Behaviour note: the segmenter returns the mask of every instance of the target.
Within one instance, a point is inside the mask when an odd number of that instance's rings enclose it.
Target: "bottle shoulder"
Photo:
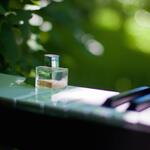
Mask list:
[[[68,68],[58,67],[54,68],[56,67],[43,66],[37,66],[36,69],[40,70],[38,69],[44,70],[57,71],[68,71]]]

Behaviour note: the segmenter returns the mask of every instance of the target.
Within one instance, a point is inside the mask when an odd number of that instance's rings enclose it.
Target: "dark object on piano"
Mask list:
[[[140,111],[144,110],[149,107],[150,107],[150,94],[143,96],[135,99],[131,101],[129,106],[127,110]]]
[[[136,98],[143,96],[147,94],[150,94],[150,87],[144,86],[142,87],[136,88],[132,90],[127,91],[112,97],[108,98],[104,104],[103,105],[103,106],[110,107],[116,107],[127,102],[129,102]]]

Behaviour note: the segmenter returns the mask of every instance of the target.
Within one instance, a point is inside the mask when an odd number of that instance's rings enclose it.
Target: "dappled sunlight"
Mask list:
[[[52,0],[55,2],[63,2],[65,0]]]
[[[37,35],[32,33],[28,41],[27,42],[28,47],[29,46],[31,50],[37,51],[40,50],[44,50],[43,46],[41,45],[37,42]]]
[[[38,15],[33,13],[32,16],[32,17],[29,21],[30,25],[34,26],[38,26],[42,25],[43,21],[43,18],[42,17]]]
[[[24,23],[23,19],[22,21],[21,19],[19,22],[20,25],[23,25]]]
[[[51,22],[47,21],[45,21],[41,24],[40,29],[40,30],[44,32],[47,32],[53,29],[51,28],[53,27]]]
[[[94,55],[97,56],[102,55],[104,51],[104,49],[103,45],[99,42],[93,39],[90,39],[92,40],[89,40],[86,42],[86,46],[89,52]]]
[[[141,6],[145,4],[145,1],[141,0],[119,0],[117,1],[123,4],[124,5],[128,5],[126,6],[131,5],[133,5],[131,6],[137,7]]]
[[[103,104],[106,100],[106,99],[110,97],[119,94],[116,92],[102,90],[98,90],[87,88],[77,87],[72,89],[62,91],[57,93],[53,95],[52,94],[53,101],[57,102],[58,101],[64,102],[73,101],[78,101],[89,104],[95,105],[99,105]]]
[[[26,10],[39,10],[40,8],[40,6],[33,5],[29,4],[26,4],[24,8]]]
[[[17,15],[15,11],[7,11],[9,12],[5,12],[4,15],[4,16],[15,15],[16,16]]]
[[[94,13],[92,17],[92,21],[94,21],[95,25],[100,28],[105,28],[103,29],[115,31],[119,29],[120,29],[121,25],[121,18],[119,12],[117,12],[117,11],[110,8],[102,8],[104,9],[99,9],[94,11]]]
[[[136,23],[142,27],[146,28],[150,28],[150,12],[149,12],[145,10],[138,10],[135,14],[135,19]]]
[[[2,2],[0,5],[0,15],[2,16],[0,22],[0,34],[2,38],[0,40],[0,46],[2,47],[0,55],[0,71],[11,74],[19,74],[25,76],[34,76],[33,68],[43,63],[42,57],[43,53],[52,53],[57,54],[64,58],[61,63],[70,70],[69,73],[70,74],[69,81],[71,85],[98,88],[105,88],[103,89],[122,91],[142,85],[150,85],[150,72],[147,68],[147,65],[150,64],[150,49],[149,45],[150,41],[150,23],[149,0],[97,0],[87,1],[77,0],[73,1],[61,0],[33,0],[29,1],[21,0],[16,1],[7,0],[7,6]]]
[[[150,49],[149,45],[150,41],[150,28],[149,24],[150,20],[150,14],[148,12],[141,10],[143,11],[139,11],[135,13],[135,17],[133,18],[128,19],[125,24],[125,28],[127,35],[127,39],[130,47],[136,50],[138,50],[142,52],[150,54]]]
[[[41,0],[37,1],[32,1],[37,5],[30,4],[26,4],[24,7],[25,10],[30,10],[31,11],[35,10],[39,10],[44,7],[45,7],[50,4],[51,1],[49,0]]]
[[[98,56],[103,55],[104,51],[104,47],[102,43],[94,39],[93,35],[79,31],[75,34],[75,36],[77,39],[79,41],[84,45],[87,51],[93,55]]]

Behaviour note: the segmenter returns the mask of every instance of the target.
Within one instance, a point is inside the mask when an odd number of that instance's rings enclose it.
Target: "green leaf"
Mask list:
[[[17,14],[14,14],[12,13],[7,16],[7,20],[10,26],[11,24],[12,26],[17,28],[21,31],[22,37],[24,40],[25,43],[29,37],[30,33],[30,26],[28,22],[28,21],[31,17],[31,12],[23,10],[16,10],[15,13]]]
[[[0,5],[0,14],[2,15],[6,12],[4,8],[3,9],[2,5]]]
[[[32,16],[32,12],[23,10],[16,10],[17,16],[19,19],[20,20],[28,21]]]
[[[16,63],[19,57],[19,52],[18,47],[15,40],[11,27],[8,24],[4,23],[3,22],[1,29],[0,35],[1,39],[0,38],[1,47],[0,51],[2,52],[5,57],[5,58],[7,61],[8,62],[12,64],[12,65]]]
[[[9,25],[14,26],[14,25],[18,25],[19,20],[18,19],[18,18],[14,13],[10,12],[8,16],[6,18],[9,24]]]

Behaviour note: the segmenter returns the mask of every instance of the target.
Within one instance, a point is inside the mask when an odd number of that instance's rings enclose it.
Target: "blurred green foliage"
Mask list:
[[[73,85],[122,91],[139,86],[146,85],[150,85],[150,45],[150,1],[148,0],[70,0],[21,0],[1,0],[0,5],[0,72],[12,74],[18,74],[29,77],[35,76],[35,67],[43,64],[44,53],[50,53],[59,54],[61,57],[61,66],[69,68],[69,84]]]

